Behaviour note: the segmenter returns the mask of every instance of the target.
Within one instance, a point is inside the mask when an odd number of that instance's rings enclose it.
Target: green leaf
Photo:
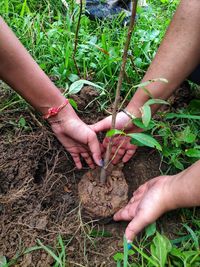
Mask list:
[[[78,94],[76,93],[80,92],[84,85],[84,82],[81,80],[77,80],[79,81],[74,81],[76,82],[72,83],[69,89],[69,94]]]
[[[117,135],[117,134],[121,135],[125,135],[125,133],[123,131],[115,129],[113,129],[109,130],[106,134],[106,137],[112,137],[113,135]]]
[[[196,139],[197,135],[191,132],[190,126],[187,126],[184,130],[180,132],[176,132],[176,137],[177,137],[176,139],[181,142],[188,143],[194,143],[194,142]]]
[[[24,117],[21,117],[18,122],[18,126],[22,128],[24,128],[26,125],[26,121]]]
[[[198,251],[199,249],[199,243],[197,234],[186,224],[182,225],[185,227],[190,234],[194,243],[195,246]]]
[[[131,245],[135,251],[136,250],[143,258],[147,259],[148,262],[152,264],[151,265],[156,267],[160,267],[157,263],[154,258],[150,257],[145,253],[144,254],[143,249],[138,248],[136,245],[135,246],[133,242]]]
[[[7,265],[7,260],[5,256],[0,256],[0,267],[6,267]]]
[[[133,256],[135,253],[132,249],[128,251],[128,256]]]
[[[148,127],[149,124],[151,119],[151,109],[149,105],[146,105],[142,106],[140,110],[141,110],[142,116],[142,121],[145,127]]]
[[[78,111],[78,106],[76,102],[76,100],[75,102],[72,98],[68,98],[69,102],[74,109]]]
[[[200,105],[200,100],[196,99],[195,99],[191,101],[188,106],[188,111],[189,109],[190,113],[195,114],[200,114],[200,107],[199,109]]]
[[[176,159],[172,161],[175,167],[180,170],[184,170],[184,167],[182,163],[177,159]]]
[[[169,105],[170,104],[166,101],[161,99],[152,99],[148,100],[145,104],[146,105],[161,104]]]
[[[147,238],[154,235],[156,232],[156,223],[153,223],[151,224],[145,228],[146,238]]]
[[[72,83],[78,80],[79,80],[79,76],[75,74],[71,74],[67,77],[68,79],[68,80],[72,82]]]
[[[98,230],[92,229],[89,235],[92,237],[112,237],[112,233],[108,231],[104,230]]]
[[[54,252],[54,251],[51,250],[51,249],[44,245],[42,243],[38,238],[37,240],[38,244],[53,258],[56,262],[60,264],[61,267],[62,265],[62,263],[60,259]]]
[[[34,251],[40,250],[43,248],[40,246],[32,246],[34,247],[27,248],[24,252],[24,254],[28,254]]]
[[[167,114],[166,114],[165,118],[168,119],[180,118],[187,119],[200,120],[200,116],[187,114],[179,114],[173,113],[169,113]]]
[[[137,127],[142,129],[146,131],[152,129],[155,125],[155,123],[151,120],[148,126],[146,127],[143,123],[141,118],[137,118],[132,120],[133,124],[137,126]]]
[[[71,85],[69,89],[69,94],[75,94],[81,91],[81,90],[85,84],[88,85],[89,85],[96,88],[101,89],[104,94],[104,88],[96,84],[86,80],[82,79],[77,81],[76,81],[73,83]]]
[[[163,235],[161,235],[157,232],[155,237],[154,237],[153,241],[151,245],[151,253],[153,258],[156,259],[159,264],[159,267],[165,267],[165,266],[167,262],[167,257],[168,253],[172,250],[172,246],[169,240]]]
[[[27,6],[27,2],[28,1],[24,0],[20,14],[20,17],[24,17],[25,11]]]
[[[188,157],[200,158],[200,150],[193,148],[189,149],[186,149],[185,151],[185,155]]]
[[[134,143],[135,140],[144,145],[145,146],[152,147],[150,148],[155,148],[161,151],[162,151],[162,147],[161,146],[156,139],[152,137],[149,135],[142,133],[130,133],[132,134],[128,134],[126,135],[132,138],[131,142]]]
[[[123,253],[116,253],[113,257],[116,262],[118,261],[122,261],[124,257]]]

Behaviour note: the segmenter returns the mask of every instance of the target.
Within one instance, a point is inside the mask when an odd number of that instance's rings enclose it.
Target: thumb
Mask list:
[[[128,243],[131,243],[138,233],[142,231],[145,227],[151,223],[152,223],[151,221],[147,219],[141,209],[141,210],[138,211],[133,219],[128,225],[125,232],[126,239],[128,240]]]
[[[88,141],[88,146],[92,154],[92,156],[95,162],[98,166],[102,167],[103,163],[102,157],[101,154],[101,146],[99,142],[95,133],[90,137],[90,139]]]
[[[105,131],[111,128],[111,123],[112,119],[111,116],[109,116],[104,119],[92,125],[90,125],[90,129],[91,128],[97,133],[103,131]]]

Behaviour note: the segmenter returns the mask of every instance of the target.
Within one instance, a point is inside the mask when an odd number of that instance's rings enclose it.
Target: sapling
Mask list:
[[[132,10],[130,22],[128,30],[127,38],[125,44],[122,61],[122,63],[119,75],[116,92],[115,98],[113,111],[112,114],[112,121],[111,128],[114,129],[115,129],[116,120],[117,112],[118,107],[120,99],[120,93],[124,76],[127,59],[128,51],[130,44],[132,34],[134,27],[135,20],[136,14],[137,4],[137,0],[133,0],[132,3]],[[108,166],[112,148],[112,136],[111,138],[106,151],[104,166],[101,171],[100,178],[100,182],[103,184],[105,184],[106,180],[106,170]]]
[[[95,170],[89,171],[84,175],[79,183],[78,187],[79,197],[83,207],[86,212],[90,217],[99,218],[105,218],[110,217],[128,202],[128,186],[126,180],[122,171],[123,164],[116,166],[109,164],[110,154],[112,146],[112,137],[106,153],[104,168],[96,168]],[[128,51],[135,20],[136,10],[137,4],[137,0],[132,2],[133,7],[131,19],[128,31],[128,35],[126,40],[120,72],[117,86],[115,99],[114,106],[114,110],[112,116],[112,129],[115,129],[115,124],[118,106],[120,98],[120,90],[122,85],[125,69]],[[100,173],[100,179],[98,178]]]
[[[120,92],[123,80],[129,47],[135,19],[137,4],[137,0],[132,2],[132,14],[125,45],[119,77],[116,92],[114,104],[114,109],[112,115],[112,122],[111,129],[106,135],[111,137],[106,153],[104,165],[101,169],[97,167],[95,170],[91,170],[84,174],[78,186],[79,198],[86,213],[95,218],[106,218],[111,216],[128,202],[128,186],[122,170],[124,164],[121,164],[114,166],[110,163],[110,159],[112,147],[113,134],[127,135],[123,131],[115,130],[116,117],[120,99]],[[146,145],[150,147],[155,147],[161,151],[161,146],[153,137],[145,135],[144,133],[133,133],[128,135],[133,140],[137,140],[138,143]],[[142,118],[142,123],[146,128],[150,124],[151,118],[151,110],[150,105],[155,104],[162,104],[166,101],[151,99],[141,108]],[[69,91],[81,90],[84,80],[74,82]],[[141,84],[141,87],[148,92],[144,87],[153,81],[150,81]],[[137,118],[132,117],[133,121]],[[136,86],[131,87],[135,88]]]

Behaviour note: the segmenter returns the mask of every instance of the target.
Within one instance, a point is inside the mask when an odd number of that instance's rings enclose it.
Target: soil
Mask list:
[[[110,217],[113,215],[128,202],[128,186],[125,179],[122,169],[123,165],[121,164],[116,166],[112,165],[109,165],[106,171],[107,175],[107,180],[105,184],[100,183],[100,173],[101,169],[97,168],[94,170],[90,170],[85,174],[83,176],[81,180],[78,185],[78,191],[80,200],[83,207],[85,211],[90,217],[95,219],[97,218],[101,219]]]
[[[93,220],[87,215],[82,210],[78,196],[78,185],[83,175],[88,179],[87,166],[80,171],[76,170],[72,159],[53,135],[48,126],[29,108],[12,107],[12,109],[6,109],[1,113],[0,120],[0,227],[0,254],[10,259],[23,252],[25,248],[29,248],[36,245],[38,239],[45,244],[56,248],[58,235],[61,234],[67,247],[67,257],[69,266],[116,266],[112,256],[118,251],[122,249],[122,237],[127,223],[122,222],[116,223],[112,221],[105,225],[100,224],[97,220]],[[160,156],[155,150],[142,148],[137,151],[135,156],[122,169],[129,188],[129,198],[135,189],[150,178],[160,175]],[[53,264],[52,258],[41,249],[22,256],[14,266],[29,267],[47,267]],[[89,124],[99,120],[106,114],[97,113],[98,107],[95,100],[80,116]],[[179,226],[180,218],[177,213],[170,218],[167,214],[161,222],[165,232],[172,235]],[[88,97],[75,96],[76,101],[85,99],[88,105]],[[120,170],[110,177],[124,177]],[[5,98],[5,94],[3,89],[0,95],[0,104]],[[27,122],[22,126],[18,126],[21,118]],[[126,187],[124,181],[117,178],[122,187]],[[10,97],[11,91],[6,91],[6,98]],[[96,190],[94,184],[91,190]],[[119,186],[114,183],[114,187]]]

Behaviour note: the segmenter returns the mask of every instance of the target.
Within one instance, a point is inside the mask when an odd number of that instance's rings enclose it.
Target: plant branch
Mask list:
[[[75,59],[78,43],[78,36],[80,27],[80,23],[83,9],[83,0],[80,0],[80,8],[78,20],[77,25],[75,36],[74,44],[74,48],[73,55],[72,55],[75,66],[77,70],[79,76],[81,76],[81,74],[79,68],[77,64],[76,57]]]
[[[124,49],[122,60],[122,63],[119,75],[115,98],[113,111],[112,116],[112,121],[111,128],[114,129],[115,129],[116,118],[120,99],[120,93],[123,81],[125,70],[127,60],[128,52],[128,51],[130,44],[132,33],[134,28],[136,13],[137,4],[138,0],[132,0],[132,10],[130,22],[128,30],[128,32],[125,44]],[[108,144],[105,157],[104,168],[102,168],[100,176],[100,182],[103,184],[105,184],[106,180],[106,170],[109,164],[109,161],[112,149],[112,140],[113,138],[111,136],[110,140],[109,144]]]

